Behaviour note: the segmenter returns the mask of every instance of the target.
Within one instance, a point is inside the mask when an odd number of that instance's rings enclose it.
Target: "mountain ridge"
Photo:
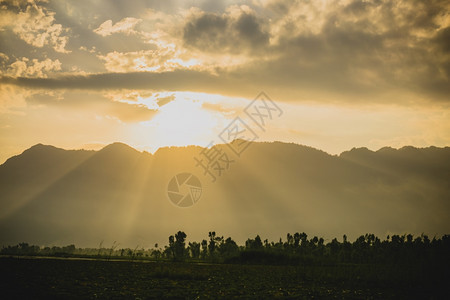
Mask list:
[[[293,143],[271,142],[254,142],[240,157],[233,155],[227,144],[217,145],[218,149],[227,154],[232,161],[214,181],[197,163],[194,158],[201,158],[202,147],[196,146],[159,148],[154,154],[139,151],[123,143],[114,143],[99,150],[69,150],[38,144],[11,158],[0,167],[0,244],[12,244],[23,241],[41,244],[60,244],[75,243],[81,246],[95,246],[102,240],[120,241],[123,245],[165,243],[167,236],[178,230],[184,230],[194,239],[200,240],[211,229],[239,240],[257,234],[276,240],[286,232],[303,231],[325,237],[340,236],[345,233],[350,237],[370,232],[380,235],[408,232],[415,233],[444,234],[449,232],[450,194],[450,147],[411,148],[377,151],[353,149],[338,156],[314,148]],[[194,206],[182,209],[171,203],[167,195],[167,186],[172,176],[185,172],[192,173],[200,179],[203,189],[201,198]]]
[[[118,148],[134,150],[137,152],[146,153],[152,155],[156,154],[161,148],[164,152],[165,149],[186,148],[194,147],[195,148],[205,148],[197,145],[177,146],[167,146],[158,148],[153,154],[146,151],[141,151],[125,143],[121,142],[113,142],[109,144],[98,150],[89,150],[81,148],[79,149],[65,149],[65,148],[47,144],[38,143],[26,149],[21,153],[10,157],[2,164],[0,166],[4,164],[9,160],[22,155],[27,152],[34,151],[38,149],[48,149],[69,151],[90,152],[97,152],[114,148],[118,149]],[[278,143],[288,145],[295,145],[319,151],[327,154],[331,156],[336,156],[340,157],[349,153],[355,152],[364,151],[368,153],[382,153],[388,151],[403,151],[412,149],[415,150],[440,149],[450,151],[450,146],[441,147],[433,146],[433,145],[425,147],[418,147],[407,145],[397,148],[386,146],[382,147],[377,150],[371,150],[364,146],[358,147],[354,147],[349,150],[346,150],[338,154],[333,155],[321,149],[310,146],[292,142],[272,141],[274,142],[261,141],[263,142],[255,142],[261,144],[269,144]],[[224,146],[226,144],[217,144],[220,146]]]

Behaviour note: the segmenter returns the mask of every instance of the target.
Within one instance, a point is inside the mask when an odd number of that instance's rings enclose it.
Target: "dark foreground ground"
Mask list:
[[[318,266],[314,267],[207,264],[152,262],[111,261],[89,260],[9,258],[4,257],[0,259],[0,299],[24,299],[49,298],[72,299],[89,298],[118,299],[122,298],[133,299],[178,299],[233,298],[256,299],[276,298],[299,299],[412,299],[448,299],[449,291],[444,284],[449,280],[442,274],[433,273],[432,269],[422,270],[412,267],[361,265]]]

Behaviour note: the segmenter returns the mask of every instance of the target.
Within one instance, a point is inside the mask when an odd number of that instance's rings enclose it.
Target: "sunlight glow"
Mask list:
[[[210,112],[202,108],[202,102],[189,99],[182,97],[182,92],[176,96],[176,99],[160,108],[159,112],[149,123],[155,132],[154,140],[158,142],[159,147],[168,145],[175,146],[200,145],[206,145],[211,138],[218,123],[218,118]]]

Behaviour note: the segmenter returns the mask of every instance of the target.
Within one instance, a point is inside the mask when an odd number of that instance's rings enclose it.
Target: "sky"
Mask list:
[[[258,136],[260,140],[293,142],[310,146],[335,154],[358,146],[375,150],[388,146],[399,148],[406,145],[421,147],[450,145],[450,2],[437,0],[418,1],[262,0],[236,1],[207,0],[167,1],[144,0],[124,1],[103,0],[51,1],[0,1],[0,163],[37,143],[49,144],[68,149],[97,149],[116,141],[124,142],[137,149],[152,152],[162,146],[209,145],[237,117],[248,123],[244,110],[262,90],[281,108],[282,115],[268,123]]]

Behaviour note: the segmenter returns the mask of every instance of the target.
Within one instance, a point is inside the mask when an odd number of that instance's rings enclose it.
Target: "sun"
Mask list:
[[[202,101],[194,99],[182,93],[177,93],[174,100],[159,108],[159,112],[150,122],[155,140],[159,147],[166,146],[181,146],[194,145],[207,146],[210,141],[214,138],[214,133],[219,121],[217,115],[201,107]]]
[[[125,141],[134,146],[136,149],[143,150],[153,153],[158,149],[162,147],[195,145],[205,147],[222,142],[218,136],[234,117],[237,110],[242,110],[248,103],[248,99],[227,97],[222,95],[193,92],[159,92],[146,97],[138,98],[138,103],[158,112],[149,120],[136,123],[123,132]]]

